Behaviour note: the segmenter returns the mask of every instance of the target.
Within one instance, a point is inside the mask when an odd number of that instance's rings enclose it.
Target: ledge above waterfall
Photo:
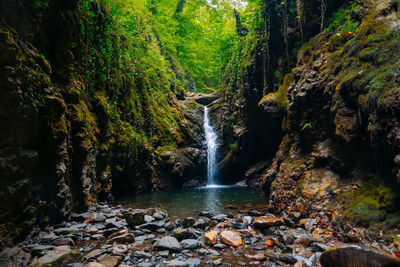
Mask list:
[[[220,97],[217,93],[207,94],[200,94],[192,93],[188,95],[188,98],[195,100],[198,103],[202,105],[208,105],[215,101],[219,99]]]

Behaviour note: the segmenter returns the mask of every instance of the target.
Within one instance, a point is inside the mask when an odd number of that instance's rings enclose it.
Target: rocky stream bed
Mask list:
[[[41,230],[35,229],[25,241],[14,247],[4,249],[0,255],[0,266],[69,266],[73,267],[156,266],[328,266],[400,266],[400,262],[397,258],[399,247],[384,240],[372,240],[365,229],[358,228],[346,233],[334,227],[321,225],[315,218],[303,218],[296,212],[280,217],[268,213],[268,208],[253,210],[236,210],[234,206],[225,206],[225,214],[215,214],[205,211],[194,217],[171,220],[165,210],[159,208],[139,209],[126,209],[121,206],[93,204],[86,213],[70,215],[70,220]]]

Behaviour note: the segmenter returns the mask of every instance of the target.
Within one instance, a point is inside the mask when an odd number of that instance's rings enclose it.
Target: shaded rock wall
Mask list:
[[[159,64],[169,76],[156,73],[150,75],[150,81],[146,80],[145,70],[132,63],[136,59],[126,52],[132,50],[125,37],[114,24],[109,8],[101,1],[1,1],[0,8],[0,135],[0,238],[2,244],[13,242],[25,234],[35,225],[45,225],[67,216],[71,210],[83,209],[92,202],[108,200],[114,196],[181,186],[183,182],[202,175],[204,171],[203,145],[199,139],[202,133],[188,110],[184,110],[176,98],[172,86],[176,78],[171,66],[162,58],[159,50],[149,51],[153,57],[159,56]],[[142,32],[155,43],[152,32]],[[159,46],[150,44],[153,48]]]

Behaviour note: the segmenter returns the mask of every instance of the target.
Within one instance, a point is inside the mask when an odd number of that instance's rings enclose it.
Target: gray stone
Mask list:
[[[137,250],[139,251],[135,251],[131,254],[135,257],[140,258],[151,258],[152,256],[151,254],[143,251]]]
[[[169,254],[169,251],[168,250],[165,250],[163,251],[158,252],[157,256],[158,255],[163,258],[168,258]]]
[[[143,262],[136,265],[138,267],[150,267],[154,266],[153,263],[149,262]]]
[[[177,260],[172,260],[174,261],[167,262],[165,266],[172,267],[185,267],[189,266],[186,262]]]
[[[201,264],[201,260],[198,258],[195,258],[188,260],[185,262],[189,265],[187,266],[194,267],[199,266]]]
[[[31,265],[34,266],[51,265],[59,260],[65,256],[71,254],[72,251],[71,250],[69,246],[59,246],[54,249],[55,250],[50,251],[43,256],[34,260]]]
[[[199,242],[197,240],[193,239],[185,239],[180,242],[181,247],[184,249],[188,249],[190,250],[195,249],[199,247]]]
[[[56,247],[55,246],[45,245],[38,245],[30,247],[31,249],[31,253],[34,255],[44,255],[47,251],[52,250]]]
[[[184,218],[184,219],[182,223],[182,225],[186,228],[193,226],[195,222],[195,219],[192,217],[188,217]]]
[[[155,221],[155,219],[153,217],[146,214],[145,216],[144,214],[144,219],[145,223],[149,223]]]
[[[227,246],[225,244],[219,243],[220,244],[215,244],[213,247],[217,249],[225,249]]]
[[[173,237],[169,236],[165,236],[167,237],[163,237],[158,243],[157,241],[156,248],[159,250],[168,250],[176,252],[180,252],[182,249],[182,248],[177,239]]]

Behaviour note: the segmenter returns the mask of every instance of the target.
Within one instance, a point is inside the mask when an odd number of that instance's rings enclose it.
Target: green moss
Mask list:
[[[368,224],[383,221],[386,217],[388,213],[393,207],[393,205],[397,197],[392,187],[389,186],[383,183],[379,183],[376,181],[371,181],[361,186],[356,192],[345,192],[338,196],[340,201],[344,201],[344,216],[356,224]]]

